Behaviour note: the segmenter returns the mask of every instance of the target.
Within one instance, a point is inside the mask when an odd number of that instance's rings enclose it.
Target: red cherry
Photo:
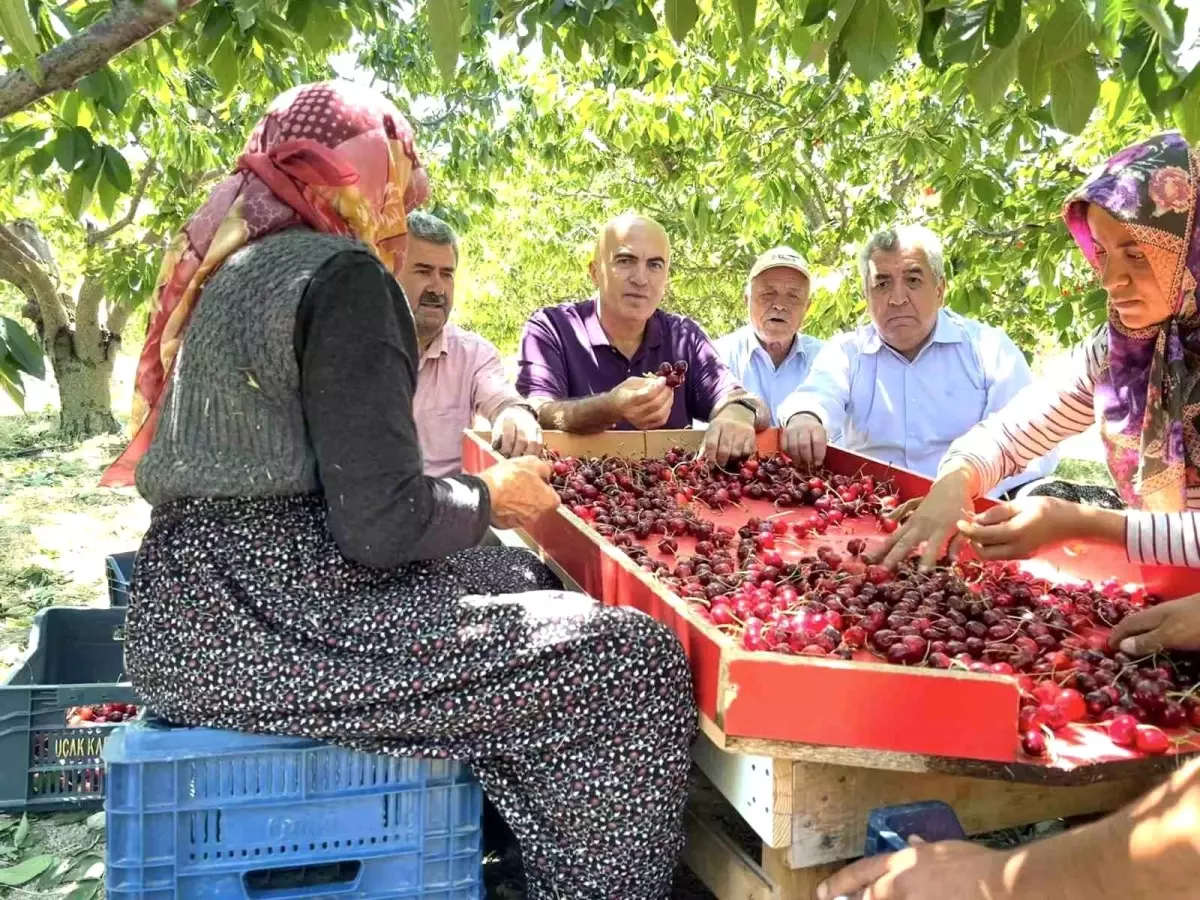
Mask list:
[[[1028,730],[1022,736],[1022,749],[1028,755],[1036,757],[1040,757],[1045,756],[1048,750],[1046,738],[1044,733],[1038,730]]]
[[[1107,731],[1110,738],[1116,746],[1127,747],[1132,747],[1136,744],[1138,723],[1134,717],[1129,715],[1118,715],[1108,723]]]
[[[1137,729],[1136,736],[1136,748],[1141,752],[1153,755],[1160,755],[1166,753],[1170,746],[1170,740],[1166,733],[1154,726],[1142,726]]]

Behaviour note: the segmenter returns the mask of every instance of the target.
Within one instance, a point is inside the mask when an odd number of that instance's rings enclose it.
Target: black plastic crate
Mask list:
[[[124,553],[114,554],[106,558],[106,572],[110,607],[127,607],[129,599],[129,590],[132,580],[134,567],[137,551],[129,551]]]
[[[109,609],[50,607],[39,611],[33,619],[28,652],[0,686],[0,810],[41,811],[98,807],[103,803],[105,774],[100,752],[106,737],[121,724],[69,727],[67,719],[70,708],[112,703],[139,704],[130,684],[124,678],[123,649],[124,608]]]

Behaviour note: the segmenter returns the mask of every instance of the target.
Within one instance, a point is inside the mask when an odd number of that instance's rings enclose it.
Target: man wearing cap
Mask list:
[[[744,290],[750,324],[716,341],[717,351],[744,387],[764,400],[771,413],[773,426],[780,424],[777,413],[780,405],[804,380],[823,342],[801,332],[810,299],[810,272],[803,258],[789,247],[777,247],[759,256],[751,270]]]
[[[527,321],[520,344],[517,389],[538,407],[541,427],[589,434],[613,428],[646,430],[689,427],[693,419],[708,422],[703,451],[721,464],[750,455],[755,449],[755,432],[769,427],[770,415],[762,401],[745,391],[723,361],[699,324],[689,318],[659,310],[669,275],[670,245],[660,224],[641,216],[626,213],[606,224],[600,233],[589,272],[598,293],[591,299],[537,310]]]
[[[867,241],[858,259],[871,322],[827,342],[814,361],[805,382],[779,406],[783,448],[792,458],[819,466],[832,434],[839,446],[933,478],[950,443],[992,413],[1002,408],[1033,379],[1025,357],[1003,331],[944,309],[945,279],[942,243],[929,229],[919,226],[897,226],[879,231]],[[1055,469],[1057,452],[1037,459],[1026,471],[1001,483],[991,496],[999,497]]]

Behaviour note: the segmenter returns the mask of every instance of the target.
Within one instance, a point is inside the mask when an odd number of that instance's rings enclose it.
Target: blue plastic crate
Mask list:
[[[452,760],[409,759],[358,753],[304,739],[269,737],[222,731],[131,725],[115,733],[105,744],[103,756],[108,767],[106,888],[108,897],[147,900],[294,900],[329,897],[480,900],[482,791],[465,766]]]

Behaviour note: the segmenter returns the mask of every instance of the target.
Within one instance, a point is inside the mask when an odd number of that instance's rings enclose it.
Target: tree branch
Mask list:
[[[789,115],[794,111],[785,104],[772,98],[749,92],[744,90],[723,85],[717,84],[711,88],[716,92],[722,93],[761,103],[772,106]]]
[[[23,70],[13,70],[0,79],[0,118],[4,118],[55,92],[72,87],[80,80],[105,66],[109,60],[149,37],[165,26],[173,23],[200,0],[178,0],[170,7],[157,0],[146,0],[142,3],[125,0],[114,0],[113,10],[80,33],[39,56],[38,65],[42,74],[42,83],[38,84]]]
[[[132,224],[146,191],[149,181],[157,167],[155,158],[150,158],[144,165],[140,174],[138,182],[131,197],[129,208],[124,217],[103,230],[93,230],[89,225],[86,241],[87,246],[91,248],[101,244],[120,231]]]
[[[56,282],[47,270],[47,265],[27,242],[8,225],[0,223],[0,277],[16,286],[37,308],[40,314],[42,330],[46,340],[52,340],[59,330],[70,325],[70,317],[67,308],[59,294]]]

